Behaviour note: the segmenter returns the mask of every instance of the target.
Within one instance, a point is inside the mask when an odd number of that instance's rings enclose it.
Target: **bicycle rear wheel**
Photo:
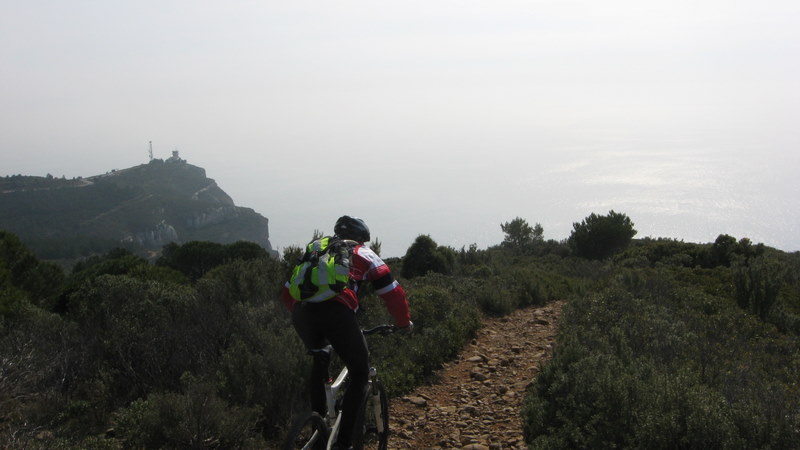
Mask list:
[[[363,422],[360,428],[362,431],[361,436],[356,437],[356,444],[355,448],[360,448],[368,450],[386,450],[388,445],[389,427],[389,416],[388,399],[386,393],[381,383],[377,379],[373,382],[367,398],[363,412]]]
[[[314,412],[309,415],[297,421],[293,426],[287,437],[283,447],[284,450],[294,450],[298,449],[309,450],[325,450],[327,445],[328,436],[329,432],[328,427],[322,417],[318,413]]]

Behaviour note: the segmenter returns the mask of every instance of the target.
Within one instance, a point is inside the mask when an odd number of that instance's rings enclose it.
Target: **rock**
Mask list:
[[[475,436],[471,435],[464,435],[462,434],[460,439],[461,445],[466,446],[462,448],[472,448],[471,445],[477,445],[477,439]]]
[[[461,411],[467,414],[471,415],[475,415],[475,414],[477,410],[474,406],[470,405],[463,407]]]
[[[416,406],[421,407],[426,407],[428,402],[425,398],[418,396],[412,396],[410,397],[404,397],[403,399]]]
[[[489,377],[488,375],[478,371],[474,371],[469,375],[475,380],[481,382],[486,381]]]
[[[413,434],[411,431],[405,430],[399,430],[395,432],[399,438],[408,440],[413,438]]]

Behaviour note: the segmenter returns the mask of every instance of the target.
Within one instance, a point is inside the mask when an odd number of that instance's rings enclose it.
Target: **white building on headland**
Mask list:
[[[180,162],[178,163],[186,162],[186,160],[180,158],[179,156],[179,152],[178,150],[174,150],[173,152],[172,150],[172,156],[165,161],[168,162]]]

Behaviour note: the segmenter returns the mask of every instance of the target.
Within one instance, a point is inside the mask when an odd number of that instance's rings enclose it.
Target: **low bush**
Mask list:
[[[800,346],[797,339],[781,335],[752,316],[743,315],[735,306],[731,297],[718,297],[685,285],[658,270],[629,273],[601,294],[572,300],[565,311],[555,353],[529,391],[523,411],[525,438],[532,448],[791,448],[800,438],[800,396],[795,387],[800,368]]]
[[[182,392],[153,393],[145,398],[134,401],[131,405],[116,413],[115,418],[114,436],[123,442],[126,448],[160,448],[167,449],[264,448],[265,442],[253,433],[261,408],[231,406],[220,398],[213,382],[197,380],[190,376],[185,376]]]

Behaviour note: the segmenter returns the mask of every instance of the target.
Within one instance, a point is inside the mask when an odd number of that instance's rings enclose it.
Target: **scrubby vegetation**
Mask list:
[[[697,245],[665,240],[643,240],[606,263],[611,270],[589,295],[574,297],[566,308],[554,357],[531,387],[523,414],[526,437],[532,448],[643,448],[652,449],[697,448],[754,448],[795,449],[800,441],[800,341],[797,327],[800,286],[797,282],[798,253],[790,255],[723,235],[712,245]]]
[[[455,356],[474,335],[484,314],[501,316],[518,308],[559,299],[570,299],[553,359],[530,389],[524,413],[526,437],[533,448],[791,448],[800,438],[800,343],[800,257],[723,235],[710,245],[647,239],[615,243],[604,256],[577,256],[570,242],[545,241],[542,229],[518,218],[502,225],[507,238],[491,249],[442,247],[426,234],[416,240],[404,257],[387,260],[410,296],[415,332],[412,336],[381,336],[370,340],[371,353],[392,396],[400,395],[432,377],[443,362]],[[0,446],[12,448],[263,448],[281,437],[294,415],[309,408],[303,384],[310,364],[278,295],[300,248],[287,248],[282,259],[274,259],[254,245],[198,242],[166,246],[156,264],[121,249],[82,260],[69,273],[32,255],[12,233],[0,232]],[[366,290],[361,320],[365,327],[390,320],[378,297]],[[623,214],[613,213],[622,236],[631,236],[633,224]],[[599,240],[609,228],[575,227]]]

